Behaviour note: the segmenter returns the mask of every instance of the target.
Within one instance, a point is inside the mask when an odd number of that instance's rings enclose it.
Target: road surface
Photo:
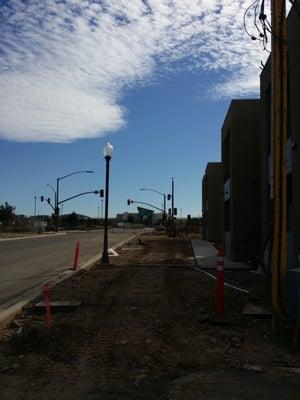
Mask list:
[[[73,266],[74,252],[77,241],[80,241],[80,246],[79,267],[98,254],[102,253],[103,245],[103,231],[86,232],[82,231],[80,232],[72,232],[43,236],[43,235],[30,238],[15,239],[0,241],[0,311],[5,309],[21,299],[29,291],[39,287],[50,279],[59,275]],[[109,247],[114,247],[136,233],[136,231],[115,229],[109,232]]]

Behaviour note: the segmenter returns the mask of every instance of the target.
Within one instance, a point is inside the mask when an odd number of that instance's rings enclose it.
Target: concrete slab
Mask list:
[[[193,248],[195,259],[199,267],[203,269],[212,270],[216,270],[217,256],[217,251],[215,247],[209,242],[204,240],[192,240],[191,243]],[[245,263],[234,262],[225,257],[224,258],[224,268],[228,270],[248,270],[251,268]]]
[[[272,312],[268,310],[263,307],[257,306],[251,303],[247,303],[244,307],[242,314],[244,316],[250,316],[256,318],[261,318],[265,319],[273,317],[272,316]]]

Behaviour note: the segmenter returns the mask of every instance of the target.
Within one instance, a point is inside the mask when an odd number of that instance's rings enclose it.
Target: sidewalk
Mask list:
[[[195,259],[199,267],[203,269],[214,270],[216,269],[217,257],[217,251],[215,247],[209,242],[205,240],[192,240],[191,243],[193,248]],[[224,256],[224,268],[228,270],[248,270],[251,268],[247,264],[238,262],[234,262]]]

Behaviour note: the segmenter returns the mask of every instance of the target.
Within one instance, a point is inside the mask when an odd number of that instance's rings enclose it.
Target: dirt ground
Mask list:
[[[122,400],[191,399],[299,399],[300,387],[300,352],[290,347],[288,343],[280,343],[272,336],[271,321],[240,316],[245,302],[264,303],[269,294],[269,283],[266,278],[243,271],[226,273],[226,279],[250,290],[250,295],[244,295],[229,289],[225,289],[227,324],[218,326],[210,316],[214,313],[215,282],[194,269],[194,260],[190,242],[184,238],[168,238],[163,235],[147,234],[124,245],[119,257],[110,258],[113,264],[109,266],[96,266],[88,271],[82,271],[55,287],[52,292],[52,300],[79,300],[83,303],[73,313],[53,315],[51,331],[46,329],[44,316],[32,315],[29,309],[17,318],[0,343],[0,400],[34,399],[49,400],[86,399]]]

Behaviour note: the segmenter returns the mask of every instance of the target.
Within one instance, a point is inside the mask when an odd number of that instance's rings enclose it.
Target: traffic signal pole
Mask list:
[[[172,176],[172,204],[171,208],[172,208],[171,214],[172,222],[174,221],[174,179]]]
[[[273,149],[274,198],[274,221],[273,244],[272,281],[273,326],[275,331],[279,321],[286,313],[286,294],[287,262],[286,239],[287,221],[287,212],[286,163],[286,149],[288,126],[288,90],[287,45],[287,30],[285,0],[272,0],[271,6],[272,10],[272,105]]]

